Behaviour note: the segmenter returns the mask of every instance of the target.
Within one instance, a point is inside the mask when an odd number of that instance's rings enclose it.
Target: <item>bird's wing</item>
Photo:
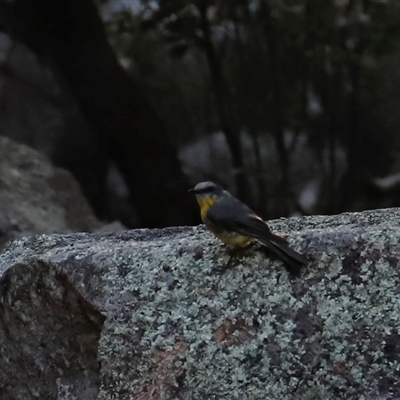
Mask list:
[[[273,235],[265,222],[252,211],[249,207],[232,197],[232,198],[221,201],[210,208],[207,214],[207,219],[216,226],[225,230],[257,238],[269,238]],[[286,239],[278,238],[284,241]]]
[[[253,237],[257,239],[291,266],[298,268],[299,264],[305,264],[308,262],[307,258],[290,248],[286,239],[272,233],[266,223],[248,207],[235,198],[223,200],[221,203],[217,203],[210,208],[207,214],[207,219],[214,225],[220,229],[226,230],[232,232],[236,232],[242,235]]]

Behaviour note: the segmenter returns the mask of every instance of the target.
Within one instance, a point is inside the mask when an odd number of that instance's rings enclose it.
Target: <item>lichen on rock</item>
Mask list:
[[[0,398],[8,400],[22,394],[28,399],[175,399],[360,399],[395,398],[400,392],[400,352],[399,337],[400,319],[399,270],[400,242],[399,209],[389,209],[337,215],[283,219],[269,222],[273,231],[287,237],[291,246],[311,259],[297,277],[290,276],[281,261],[254,248],[238,259],[230,270],[219,272],[229,258],[224,247],[202,227],[171,228],[160,230],[140,230],[111,234],[43,235],[14,241],[0,257],[0,308],[1,312],[0,347],[8,349],[0,363]]]

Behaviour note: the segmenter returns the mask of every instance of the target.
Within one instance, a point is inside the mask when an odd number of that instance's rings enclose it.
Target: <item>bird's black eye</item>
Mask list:
[[[207,187],[200,189],[196,191],[199,194],[205,194],[210,193],[210,194],[215,192],[215,187],[213,186],[207,186]]]

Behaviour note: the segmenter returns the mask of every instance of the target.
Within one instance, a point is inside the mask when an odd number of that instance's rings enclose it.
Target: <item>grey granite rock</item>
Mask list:
[[[0,135],[0,251],[7,242],[18,237],[40,233],[63,233],[81,231],[93,231],[101,226],[81,192],[78,184],[70,173],[62,169],[54,167],[46,157],[25,145],[20,144]]]
[[[400,280],[399,273],[400,239],[399,208],[366,212],[270,221],[273,231],[287,236],[293,247],[307,255],[310,261],[298,277],[290,277],[281,262],[254,248],[238,259],[234,267],[223,273],[218,270],[228,259],[224,247],[201,227],[130,231],[114,234],[43,235],[14,241],[0,257],[0,396],[1,400],[20,399],[138,400],[153,399],[274,399],[400,399]]]

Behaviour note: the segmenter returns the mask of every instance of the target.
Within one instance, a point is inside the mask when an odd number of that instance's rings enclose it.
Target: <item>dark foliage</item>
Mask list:
[[[91,0],[16,0],[3,3],[2,30],[30,47],[40,58],[52,60],[51,69],[59,71],[93,132],[77,169],[73,154],[65,154],[65,138],[57,146],[55,159],[75,173],[97,212],[107,218],[108,212],[104,205],[105,177],[110,161],[117,166],[127,185],[138,216],[136,225],[151,226],[191,223],[194,210],[184,195],[188,186],[176,154],[178,148],[188,181],[215,179],[232,190],[253,208],[268,218],[295,213],[335,213],[343,211],[398,205],[397,181],[391,186],[377,185],[375,179],[399,172],[399,135],[400,73],[398,68],[400,32],[400,2],[363,0],[171,0],[97,1],[98,10]],[[218,131],[224,135],[226,145],[211,151]],[[97,10],[104,16],[107,38]]]
[[[159,7],[150,9],[152,2],[142,1],[141,13],[123,15],[134,23],[128,33],[132,38],[128,47],[115,45],[119,51],[133,60],[132,74],[143,76],[140,66],[143,55],[138,49],[138,37],[153,44],[153,62],[161,52],[170,63],[166,69],[160,64],[143,83],[150,94],[158,90],[151,80],[174,67],[185,76],[176,77],[175,86],[169,86],[182,100],[179,106],[187,110],[201,99],[213,99],[214,106],[207,121],[202,121],[196,116],[182,121],[176,134],[178,138],[188,132],[206,133],[218,129],[223,131],[231,155],[235,186],[239,196],[269,216],[283,215],[299,210],[303,212],[333,213],[348,210],[377,207],[386,194],[369,195],[375,191],[372,178],[395,172],[398,143],[398,120],[390,110],[398,101],[399,92],[394,85],[399,77],[394,61],[398,56],[397,46],[400,32],[399,2],[395,1],[337,0],[318,2],[311,0],[288,1],[248,0],[239,1],[221,0],[159,1]],[[197,80],[198,59],[204,74],[201,79],[207,90],[192,93],[194,82],[185,85],[187,80]],[[309,184],[313,187],[312,202],[303,201],[302,196]],[[109,21],[110,37],[115,36],[115,18]],[[185,141],[196,139],[196,135],[188,134]],[[217,170],[224,167],[216,164],[213,168]],[[253,144],[246,148],[245,140]]]

